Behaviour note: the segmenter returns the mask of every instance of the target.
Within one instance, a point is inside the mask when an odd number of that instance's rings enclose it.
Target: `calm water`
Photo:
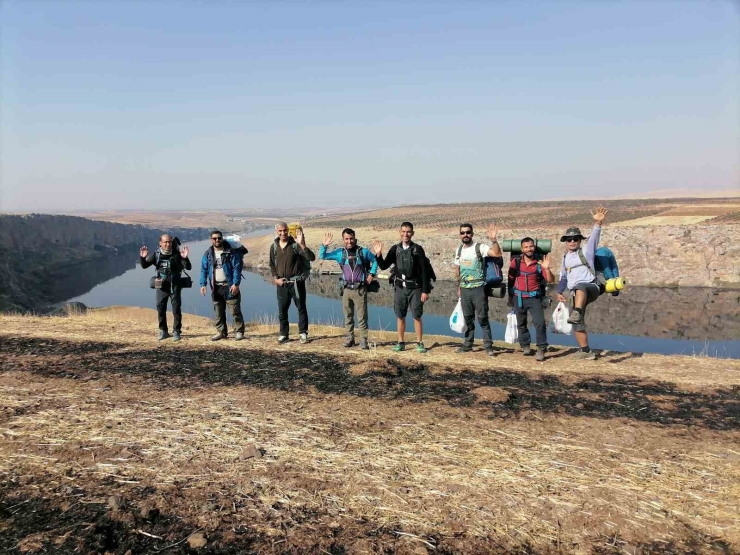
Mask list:
[[[672,354],[702,354],[726,358],[740,358],[740,325],[739,312],[740,292],[695,288],[673,289],[641,288],[628,288],[620,297],[605,296],[589,307],[588,320],[591,347],[607,350]],[[102,264],[75,268],[75,275],[84,275],[85,293],[79,292],[81,280],[69,276],[76,284],[66,297],[64,288],[60,289],[60,298],[81,302],[91,307],[121,305],[154,308],[154,291],[147,286],[153,269],[142,270],[137,264],[137,252]],[[276,322],[277,312],[275,287],[259,274],[245,272],[242,284],[242,310],[247,321],[266,318]],[[336,276],[313,277],[309,282],[308,308],[310,321],[341,325],[343,321],[341,305],[336,292]],[[449,330],[448,318],[457,300],[452,283],[438,282],[425,309],[424,322],[425,333],[461,337]],[[209,295],[201,297],[198,286],[200,257],[210,243],[206,241],[190,244],[195,287],[183,291],[183,312],[211,317],[213,313]],[[396,322],[392,307],[392,291],[384,280],[381,292],[371,296],[370,325],[372,329],[395,330]],[[507,310],[504,300],[490,299],[491,323],[494,339],[503,339]],[[575,347],[575,338],[548,332],[549,343]],[[294,307],[291,311],[291,322],[297,321]],[[92,286],[97,275],[102,282]],[[156,321],[152,319],[152,328],[155,333]]]

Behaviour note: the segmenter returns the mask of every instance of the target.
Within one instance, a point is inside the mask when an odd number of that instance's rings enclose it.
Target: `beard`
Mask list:
[[[472,243],[472,237],[470,236],[464,236],[462,240],[463,244],[468,245]]]

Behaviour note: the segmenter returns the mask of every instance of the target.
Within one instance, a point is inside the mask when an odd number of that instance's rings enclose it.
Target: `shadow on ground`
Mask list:
[[[624,418],[667,425],[692,425],[721,430],[740,429],[740,388],[703,392],[681,390],[671,383],[624,378],[606,379],[591,376],[580,380],[574,376],[560,377],[517,372],[503,367],[475,372],[453,368],[429,361],[436,370],[433,374],[425,364],[410,361],[406,363],[394,358],[368,360],[296,350],[226,349],[205,346],[181,348],[159,347],[139,350],[113,343],[95,342],[75,342],[45,338],[21,338],[0,334],[0,361],[3,371],[24,370],[43,375],[88,380],[114,374],[139,376],[152,382],[153,387],[160,389],[187,387],[195,384],[242,385],[287,391],[300,392],[312,387],[320,393],[399,400],[419,403],[441,401],[460,407],[488,405],[493,417],[508,418],[530,410],[602,418]],[[484,386],[504,389],[509,398],[502,402],[488,402],[474,391]]]

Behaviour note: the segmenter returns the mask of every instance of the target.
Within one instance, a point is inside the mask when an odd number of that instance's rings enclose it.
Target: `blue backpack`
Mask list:
[[[595,251],[594,262],[595,268],[592,268],[583,254],[582,249],[578,249],[578,254],[583,266],[586,266],[594,277],[594,279],[602,289],[607,280],[619,277],[619,271],[617,262],[614,254],[608,247],[602,246]],[[614,296],[619,296],[619,290],[610,294]]]
[[[480,243],[475,243],[475,251],[479,261],[484,266],[484,278],[486,287],[497,287],[501,285],[503,281],[502,270],[503,257],[491,257],[489,256],[483,257],[480,248]],[[460,258],[463,246],[461,245],[457,248],[456,259]]]

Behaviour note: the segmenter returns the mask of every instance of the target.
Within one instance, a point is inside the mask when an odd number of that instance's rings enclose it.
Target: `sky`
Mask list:
[[[481,0],[373,1],[296,0],[268,1],[0,0],[0,211],[56,212],[105,209],[187,209],[394,205],[407,203],[515,201],[577,197],[604,197],[661,190],[734,190],[740,189],[740,1],[601,1],[497,2]]]

